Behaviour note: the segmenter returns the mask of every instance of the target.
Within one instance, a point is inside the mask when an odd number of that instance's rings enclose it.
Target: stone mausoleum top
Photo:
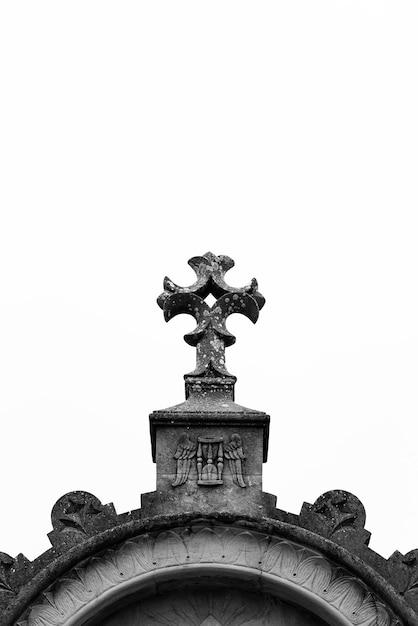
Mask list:
[[[0,552],[0,626],[114,626],[169,625],[218,626],[286,624],[304,626],[418,626],[418,549],[386,559],[369,548],[370,533],[365,529],[365,508],[355,495],[338,489],[321,494],[313,504],[304,503],[298,515],[276,508],[276,497],[262,491],[262,465],[267,461],[269,416],[264,412],[240,406],[234,402],[235,377],[226,368],[225,349],[236,341],[225,325],[231,313],[242,313],[255,323],[265,302],[254,278],[244,288],[229,287],[224,276],[235,263],[228,257],[208,253],[190,259],[189,263],[196,273],[196,283],[184,288],[165,278],[163,292],[157,299],[167,321],[182,312],[194,316],[197,326],[184,336],[187,343],[196,347],[196,368],[185,376],[186,402],[150,414],[152,455],[157,475],[156,491],[141,495],[141,508],[118,514],[112,504],[103,504],[96,496],[80,490],[62,495],[51,511],[52,531],[48,534],[52,547],[32,562],[21,554],[14,557]],[[216,300],[212,307],[204,300],[211,294]]]

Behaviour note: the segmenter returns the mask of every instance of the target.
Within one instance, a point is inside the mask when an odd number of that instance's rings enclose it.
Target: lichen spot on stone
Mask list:
[[[211,340],[210,343],[214,350],[218,351],[222,349],[222,342],[217,338]]]

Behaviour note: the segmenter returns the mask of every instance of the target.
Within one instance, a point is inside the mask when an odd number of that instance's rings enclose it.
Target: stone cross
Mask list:
[[[203,377],[232,378],[225,366],[225,347],[232,345],[237,340],[226,328],[226,319],[233,313],[240,313],[248,317],[253,323],[257,321],[260,309],[265,305],[265,299],[258,291],[257,281],[253,278],[250,283],[242,288],[234,288],[225,283],[224,274],[235,265],[230,257],[222,255],[217,256],[209,252],[201,256],[192,257],[188,262],[197,274],[197,281],[189,287],[179,287],[166,276],[164,280],[164,291],[157,299],[158,304],[163,310],[166,322],[181,313],[192,315],[197,323],[196,329],[184,336],[185,341],[190,345],[196,347],[196,369],[187,377]],[[210,293],[217,299],[212,307],[204,300]]]

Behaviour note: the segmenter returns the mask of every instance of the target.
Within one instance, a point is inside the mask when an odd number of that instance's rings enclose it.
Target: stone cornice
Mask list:
[[[318,515],[313,504],[311,521],[306,511],[312,505],[304,505],[303,515],[297,516],[272,508],[267,515],[258,519],[222,512],[203,518],[198,512],[180,516],[163,516],[141,519],[141,509],[117,516],[112,505],[103,505],[93,496],[84,492],[73,492],[60,499],[52,511],[68,511],[58,518],[53,516],[54,530],[49,536],[54,547],[30,563],[20,554],[15,560],[5,554],[0,555],[2,585],[0,594],[3,604],[2,626],[11,626],[38,597],[55,581],[83,561],[139,535],[159,532],[173,528],[185,528],[193,524],[200,523],[209,527],[220,525],[257,532],[298,543],[306,548],[315,550],[361,580],[406,624],[417,626],[415,587],[417,576],[417,565],[413,558],[415,550],[404,557],[396,552],[388,561],[371,550],[364,543],[364,529],[346,526],[339,528],[334,519],[332,526],[310,529]],[[329,492],[320,498],[327,501],[332,497],[340,498],[347,492]],[[65,524],[66,514],[72,523]]]
[[[263,462],[266,462],[268,457],[268,448],[270,416],[263,412],[259,411],[251,410],[235,405],[238,409],[234,411],[230,410],[207,412],[200,410],[189,411],[182,410],[182,405],[179,405],[179,410],[165,410],[154,411],[150,416],[150,430],[152,454],[153,461],[156,462],[156,426],[172,426],[174,422],[176,427],[183,428],[194,426],[219,426],[226,425],[229,427],[242,426],[249,427],[254,426],[261,427],[263,432]]]

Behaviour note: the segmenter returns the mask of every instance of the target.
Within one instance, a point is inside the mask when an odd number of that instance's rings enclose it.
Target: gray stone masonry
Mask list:
[[[225,348],[236,340],[225,327],[226,318],[233,313],[242,313],[255,322],[265,301],[258,291],[257,281],[253,278],[247,287],[235,289],[225,283],[224,274],[234,264],[231,258],[208,253],[200,257],[195,257],[189,261],[197,276],[197,281],[190,287],[179,287],[168,278],[164,280],[165,291],[157,299],[167,321],[179,313],[191,314],[198,324],[195,330],[185,336],[186,342],[196,347],[196,369],[185,376],[186,402],[151,414],[150,422],[153,459],[157,467],[157,488],[155,494],[143,494],[141,507],[153,514],[181,513],[199,510],[207,514],[214,510],[259,515],[266,501],[262,491],[262,464],[267,460],[269,416],[262,412],[242,407],[234,402],[234,386],[237,379],[227,371],[225,361]],[[210,294],[218,298],[211,308],[203,300]]]
[[[134,586],[142,604],[126,611],[160,612],[165,593],[172,594],[166,614],[173,624],[184,624],[190,602],[183,594],[194,583],[199,615],[191,604],[192,623],[201,626],[252,623],[252,612],[265,611],[276,620],[277,603],[264,606],[275,595],[324,618],[326,623],[353,626],[418,626],[418,549],[402,554],[396,551],[388,560],[370,549],[364,506],[356,496],[343,490],[327,491],[312,503],[304,503],[298,515],[276,508],[276,498],[262,491],[262,468],[268,453],[269,416],[263,412],[242,407],[234,401],[235,378],[226,369],[224,349],[236,341],[224,324],[231,313],[242,313],[255,322],[265,302],[254,279],[244,288],[234,289],[225,283],[224,273],[235,264],[231,258],[208,253],[188,261],[198,277],[191,287],[179,287],[166,277],[158,302],[167,321],[181,312],[194,316],[197,326],[184,340],[196,348],[196,368],[185,376],[186,401],[150,415],[152,457],[156,465],[156,491],[141,496],[141,508],[118,514],[112,504],[103,504],[95,495],[82,491],[72,491],[59,498],[51,512],[52,529],[48,534],[52,547],[31,562],[22,553],[14,557],[0,551],[0,626],[62,626],[66,624],[101,624],[99,612],[106,612],[110,594],[114,594],[114,608],[125,610]],[[217,598],[218,606],[226,592],[224,610],[217,613],[201,601],[201,590],[205,599]],[[240,611],[245,608],[247,621],[229,619],[229,610]],[[217,299],[212,307],[204,301],[210,293]],[[389,509],[394,529],[396,534],[396,512]],[[94,621],[77,620],[80,613]],[[178,616],[177,603],[183,612]]]
[[[262,412],[245,408],[232,401],[231,395],[212,389],[196,394],[192,391],[186,402],[166,410],[153,412],[150,417],[153,457],[157,467],[157,489],[155,493],[142,495],[142,507],[157,514],[180,513],[196,510],[208,513],[214,510],[259,515],[265,506],[266,495],[262,491],[262,464],[267,460],[269,416]]]

